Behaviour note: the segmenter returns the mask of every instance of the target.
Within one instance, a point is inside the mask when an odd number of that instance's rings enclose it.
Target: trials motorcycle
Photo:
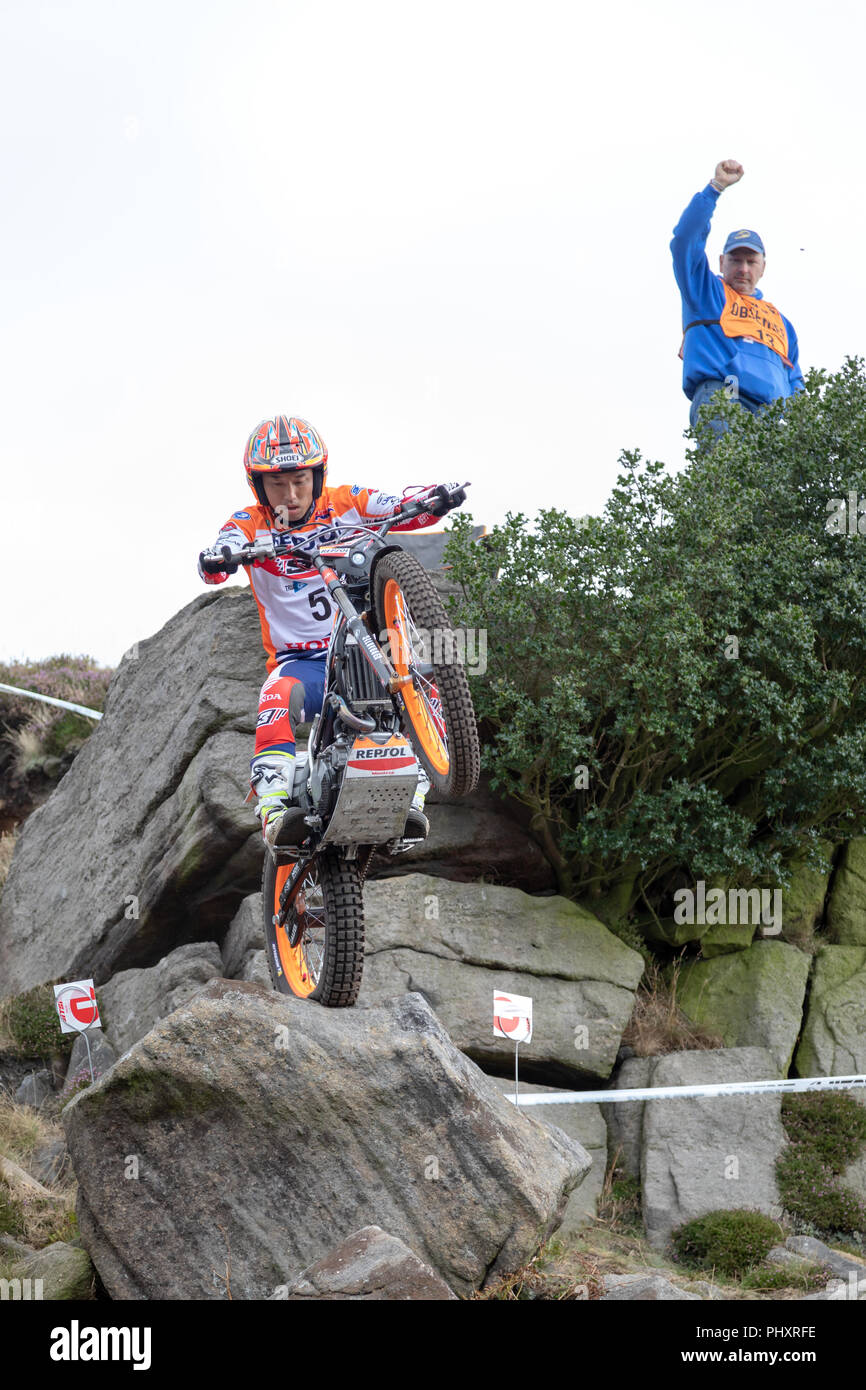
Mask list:
[[[336,613],[327,654],[323,704],[311,727],[307,751],[294,759],[293,799],[305,812],[309,835],[301,845],[283,848],[266,845],[262,879],[263,918],[269,971],[274,988],[331,1007],[349,1007],[357,1001],[364,961],[363,883],[374,852],[401,853],[419,841],[403,837],[407,818],[423,767],[432,788],[451,797],[467,796],[476,788],[481,766],[477,725],[459,645],[437,591],[419,560],[387,536],[391,526],[429,510],[433,499],[446,511],[461,503],[465,483],[412,497],[391,517],[372,524],[333,524],[311,533],[277,532],[238,549],[222,546],[218,567],[278,558],[292,568],[318,571]]]

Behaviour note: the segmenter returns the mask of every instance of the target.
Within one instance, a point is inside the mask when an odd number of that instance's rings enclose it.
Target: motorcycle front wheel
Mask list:
[[[377,564],[374,575],[374,607],[380,631],[387,634],[391,662],[397,675],[406,679],[400,691],[404,703],[406,730],[433,786],[441,793],[457,797],[469,795],[477,784],[480,772],[480,750],[476,721],[464,665],[459,659],[456,640],[442,602],[430,578],[416,557],[404,551],[387,552]]]
[[[267,959],[272,983],[276,991],[315,1001],[326,1007],[350,1007],[356,1002],[361,982],[364,954],[364,926],[362,888],[357,866],[330,849],[315,855],[294,891],[284,927],[275,924],[280,912],[280,896],[293,864],[277,865],[266,850],[262,878],[263,917]],[[289,937],[296,925],[301,928],[295,948],[289,944]]]

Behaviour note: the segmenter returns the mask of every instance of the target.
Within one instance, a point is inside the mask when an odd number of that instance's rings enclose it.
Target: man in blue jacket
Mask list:
[[[671,244],[675,277],[682,297],[684,338],[680,353],[684,361],[683,390],[691,402],[689,420],[694,429],[700,406],[719,389],[753,414],[769,403],[804,388],[797,338],[793,325],[756,289],[766,265],[764,241],[751,229],[737,229],[729,235],[720,259],[720,276],[713,275],[704,249],[719,194],[742,177],[744,168],[734,160],[719,161],[712,179],[704,189],[693,197],[677,224]],[[709,423],[716,437],[725,431],[724,421],[712,418]]]

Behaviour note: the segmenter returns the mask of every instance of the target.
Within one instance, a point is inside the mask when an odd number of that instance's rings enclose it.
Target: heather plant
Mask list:
[[[866,1234],[866,1203],[853,1191],[840,1182],[840,1174],[866,1149],[866,1109],[851,1095],[833,1092],[807,1093],[783,1096],[781,1117],[789,1142],[777,1161],[776,1176],[783,1205],[790,1214],[825,1234]]]
[[[51,758],[60,758],[79,747],[96,726],[88,717],[15,694],[0,691],[0,724],[4,733],[0,741],[10,749],[15,772],[20,776]],[[75,703],[101,712],[108,687],[114,673],[112,669],[100,667],[89,657],[63,654],[40,661],[26,661],[0,664],[0,683]]]
[[[530,807],[532,832],[555,870],[561,893],[592,900],[605,920],[624,919],[632,910],[670,917],[675,888],[719,874],[732,886],[786,883],[786,866],[795,854],[820,864],[819,841],[838,843],[866,829],[866,515],[866,383],[863,361],[851,358],[835,376],[812,370],[802,393],[756,418],[729,403],[730,430],[713,449],[689,448],[685,468],[675,475],[634,451],[621,455],[622,474],[601,516],[578,519],[557,508],[542,509],[535,522],[511,514],[478,545],[470,541],[471,518],[457,516],[446,554],[462,596],[450,601],[456,622],[487,631],[487,671],[472,682],[484,742],[483,764],[495,786]]]

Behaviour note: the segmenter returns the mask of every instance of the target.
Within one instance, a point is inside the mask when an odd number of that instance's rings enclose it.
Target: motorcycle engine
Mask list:
[[[310,777],[310,788],[314,811],[325,820],[332,813],[348,759],[349,745],[342,740],[328,746],[316,759]]]

